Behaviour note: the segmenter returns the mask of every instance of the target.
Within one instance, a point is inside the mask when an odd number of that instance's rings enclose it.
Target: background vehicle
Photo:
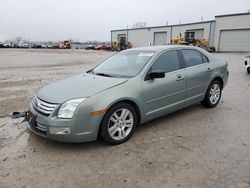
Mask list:
[[[185,36],[183,37],[182,37],[180,32],[180,36],[175,38],[171,41],[171,44],[176,45],[190,45],[199,47],[207,51],[211,52],[215,52],[215,48],[214,47],[210,47],[210,40],[195,38],[195,32],[185,32]]]
[[[106,45],[100,45],[94,48],[97,50],[111,50],[111,47]]]
[[[247,69],[247,71],[250,75],[250,53],[247,53],[249,54],[245,57],[244,62],[245,65]]]
[[[132,48],[132,44],[129,42],[127,42],[125,37],[120,37],[118,42],[112,42],[111,49],[113,51],[121,51],[123,50]]]
[[[31,45],[31,48],[42,48],[42,45],[38,44],[35,44],[35,43]]]
[[[96,46],[94,45],[87,45],[87,47],[86,45],[84,49],[87,50],[95,50]]]
[[[29,48],[29,43],[26,41],[21,41],[18,43],[18,47],[21,48]]]
[[[6,48],[11,48],[12,47],[11,43],[3,43],[3,47]]]
[[[227,83],[228,77],[228,67],[227,62],[217,59],[209,53],[197,47],[183,46],[169,46],[158,46],[132,49],[123,51],[110,58],[93,69],[84,74],[80,74],[48,85],[38,91],[30,106],[28,115],[29,127],[35,133],[43,137],[65,142],[83,142],[95,140],[100,136],[106,142],[110,144],[119,144],[124,142],[131,137],[137,125],[143,123],[191,105],[201,102],[207,107],[214,107],[219,103],[223,89]]]

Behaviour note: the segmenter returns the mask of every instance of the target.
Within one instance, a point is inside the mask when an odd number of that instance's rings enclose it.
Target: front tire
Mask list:
[[[114,145],[120,144],[128,140],[132,135],[136,126],[137,126],[137,118],[138,120],[137,114],[134,108],[130,104],[126,103],[118,103],[111,107],[105,115],[101,123],[100,132],[101,137],[106,143]]]
[[[217,81],[219,80],[215,80],[211,82],[206,93],[204,100],[203,99],[202,104],[206,107],[211,108],[217,106],[218,102],[219,103],[221,96],[222,90],[222,86],[221,82]]]

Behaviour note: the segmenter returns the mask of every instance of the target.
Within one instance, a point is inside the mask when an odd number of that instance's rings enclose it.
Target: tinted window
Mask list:
[[[209,60],[203,53],[202,55],[203,63],[205,63],[209,62]]]
[[[187,67],[189,67],[201,64],[203,63],[203,60],[200,52],[195,50],[182,50],[185,62]]]
[[[166,73],[178,70],[179,68],[180,70],[180,65],[177,51],[169,51],[167,52],[166,52],[159,57],[157,59],[154,63],[152,67],[152,70],[162,70],[166,72]]]

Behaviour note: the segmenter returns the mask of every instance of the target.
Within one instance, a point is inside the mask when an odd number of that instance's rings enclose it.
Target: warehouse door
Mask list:
[[[197,39],[203,39],[204,37],[204,29],[196,29],[192,30],[186,30],[189,32],[194,32],[195,33],[194,38]]]
[[[233,51],[241,51],[250,52],[250,29],[247,29],[243,30],[228,30],[222,31],[220,32],[219,49],[217,50],[222,51],[228,52]]]
[[[154,45],[157,45],[155,46],[160,45],[166,45],[167,43],[167,32],[155,32],[154,35]]]

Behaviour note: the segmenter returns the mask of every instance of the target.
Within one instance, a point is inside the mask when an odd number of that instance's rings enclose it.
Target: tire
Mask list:
[[[217,105],[219,102],[221,97],[222,91],[222,83],[220,81],[216,80],[215,80],[211,82],[207,90],[204,100],[203,99],[202,104],[206,107],[211,108],[217,106]]]
[[[249,68],[248,66],[247,71],[250,75],[250,67]]]
[[[120,144],[126,141],[131,137],[134,132],[135,128],[137,125],[138,119],[137,114],[134,108],[130,104],[126,103],[118,103],[116,104],[110,108],[103,118],[100,129],[100,135],[103,141],[109,144],[114,145]]]

